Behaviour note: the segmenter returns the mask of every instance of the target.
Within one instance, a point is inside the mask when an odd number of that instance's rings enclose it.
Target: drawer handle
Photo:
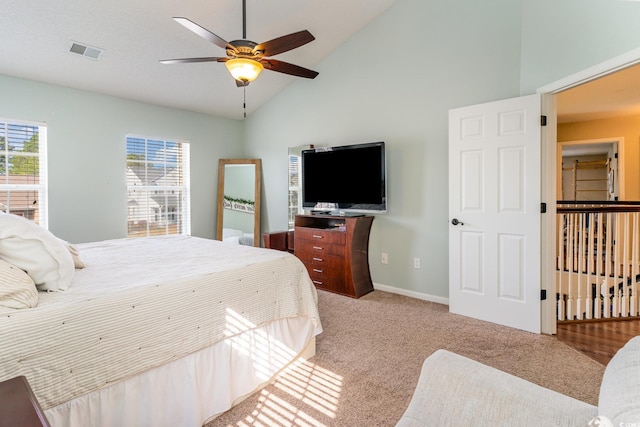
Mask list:
[[[312,257],[313,261],[321,262],[324,260],[321,258],[313,257],[313,259]]]
[[[321,239],[324,237],[321,235],[314,235],[316,234],[312,235],[312,237],[317,239]]]
[[[319,285],[323,285],[323,282],[321,281],[313,280],[313,283]]]
[[[319,273],[323,273],[323,270],[319,269],[313,269],[313,272]]]
[[[321,250],[324,248],[317,246],[313,246],[313,249],[316,250]]]

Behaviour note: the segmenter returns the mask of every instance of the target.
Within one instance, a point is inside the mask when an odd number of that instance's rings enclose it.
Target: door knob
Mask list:
[[[459,221],[457,218],[453,218],[455,219],[452,219],[451,223],[454,225],[464,225],[464,223]]]

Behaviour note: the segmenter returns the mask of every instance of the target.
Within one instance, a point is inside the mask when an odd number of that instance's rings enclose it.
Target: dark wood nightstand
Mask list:
[[[19,376],[0,383],[0,427],[51,427],[43,412],[25,376]]]

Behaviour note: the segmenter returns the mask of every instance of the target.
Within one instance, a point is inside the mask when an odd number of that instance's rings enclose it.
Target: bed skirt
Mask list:
[[[314,320],[304,317],[282,319],[232,336],[214,345],[143,373],[48,409],[44,412],[53,427],[73,427],[96,426],[107,427],[136,426],[199,427],[227,410],[267,384],[286,366],[300,358],[309,358],[315,354]]]

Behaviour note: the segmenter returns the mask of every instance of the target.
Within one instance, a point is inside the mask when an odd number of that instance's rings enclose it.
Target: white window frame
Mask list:
[[[288,179],[289,183],[288,198],[288,226],[289,230],[293,230],[295,216],[303,212],[302,205],[301,176],[301,155],[290,153],[288,157]],[[297,185],[292,184],[297,181]],[[295,199],[297,203],[293,203]]]
[[[18,119],[10,119],[0,118],[0,123],[4,124],[4,132],[1,136],[5,139],[5,143],[4,150],[0,149],[0,155],[5,157],[14,156],[37,157],[39,166],[38,173],[38,183],[21,184],[17,183],[9,183],[9,175],[8,170],[5,175],[0,175],[0,192],[25,191],[33,191],[38,193],[37,199],[38,203],[37,210],[37,217],[33,219],[37,223],[47,229],[49,224],[48,217],[48,180],[47,157],[47,123]],[[13,126],[38,127],[38,153],[22,153],[14,151],[9,151],[8,131],[9,125]],[[17,210],[12,211],[10,203],[8,206],[0,206],[0,210],[6,213],[14,213],[19,214]]]
[[[190,196],[190,145],[188,141],[151,137],[132,134],[128,134],[125,139],[127,198],[127,228],[129,237],[156,235],[166,235],[170,234],[191,235]],[[144,160],[133,160],[138,162],[146,168],[149,164],[165,164],[165,168],[168,162],[163,162],[149,157],[149,141],[158,142],[165,144],[177,144],[181,150],[180,165],[182,172],[181,185],[161,185],[145,183],[129,183],[129,178],[133,172],[129,167],[130,158],[128,158],[130,153],[129,144],[130,139],[144,140]],[[132,209],[129,205],[131,191],[140,191],[149,194],[155,194],[159,191],[171,192],[180,191],[182,195],[179,214],[181,221],[178,225],[178,232],[174,233],[169,232],[168,220],[166,223],[164,233],[150,232],[151,212],[148,208],[144,218],[146,230],[145,234],[132,234],[131,229],[138,218],[132,216]],[[175,210],[164,212],[164,220],[176,214]],[[157,219],[157,213],[153,219]]]

